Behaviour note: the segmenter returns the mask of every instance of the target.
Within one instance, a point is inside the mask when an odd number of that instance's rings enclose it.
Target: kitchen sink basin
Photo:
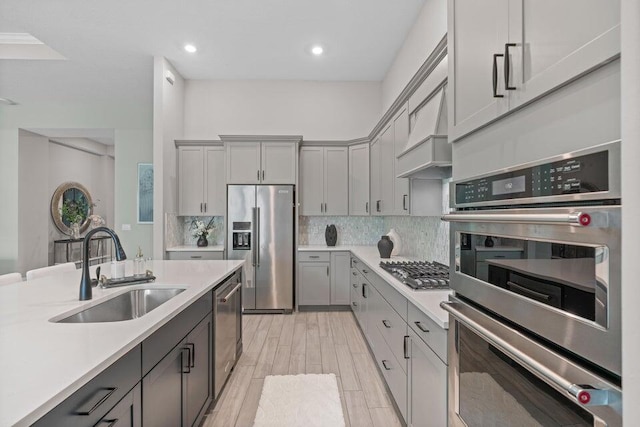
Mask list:
[[[141,317],[168,301],[186,289],[172,288],[170,289],[137,289],[118,295],[88,309],[56,321],[56,323],[85,323],[112,322],[130,320]]]

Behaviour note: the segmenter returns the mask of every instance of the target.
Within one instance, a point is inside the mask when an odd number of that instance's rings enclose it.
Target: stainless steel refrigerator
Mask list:
[[[243,310],[248,311],[264,312],[275,311],[289,312],[293,309],[294,245],[294,185],[228,185],[227,220],[227,259],[242,259],[246,261],[244,270],[245,278],[242,292]]]

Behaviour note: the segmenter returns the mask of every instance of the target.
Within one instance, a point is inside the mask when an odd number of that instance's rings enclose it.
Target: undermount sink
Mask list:
[[[185,290],[186,289],[172,288],[170,289],[137,289],[118,295],[88,309],[56,321],[56,323],[85,323],[112,322],[130,320],[141,317],[158,307]]]

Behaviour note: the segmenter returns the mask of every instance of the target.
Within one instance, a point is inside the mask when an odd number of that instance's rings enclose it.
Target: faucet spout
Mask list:
[[[126,260],[126,255],[117,235],[112,229],[105,227],[98,227],[91,230],[85,235],[83,242],[82,278],[81,280],[79,298],[80,301],[88,300],[92,300],[92,290],[89,266],[89,251],[90,239],[95,233],[103,232],[109,235],[112,239],[115,247],[116,257],[118,261]]]

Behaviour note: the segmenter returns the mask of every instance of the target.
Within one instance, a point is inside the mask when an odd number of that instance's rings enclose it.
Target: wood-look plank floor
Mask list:
[[[346,426],[397,427],[401,425],[374,361],[370,355],[363,337],[351,312],[299,312],[289,315],[243,315],[243,339],[244,351],[215,407],[211,407],[200,426],[204,427],[225,426],[252,427],[259,401],[265,376],[306,373],[334,373],[337,377]]]

